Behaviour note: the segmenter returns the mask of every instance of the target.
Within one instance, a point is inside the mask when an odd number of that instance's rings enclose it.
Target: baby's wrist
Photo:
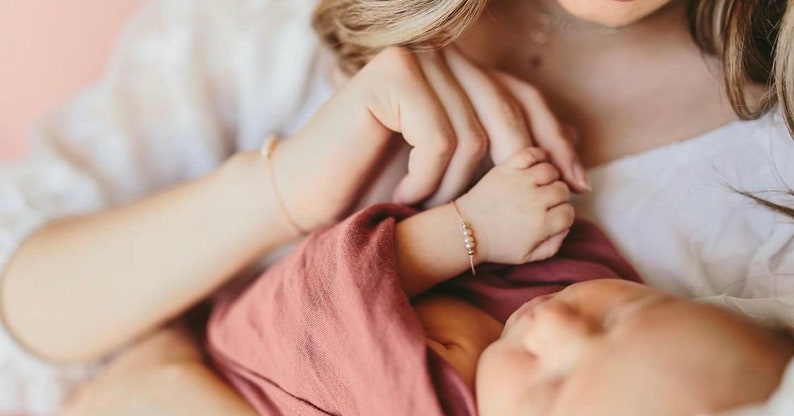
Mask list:
[[[452,203],[447,203],[433,208],[417,215],[423,216],[427,215],[428,223],[432,221],[433,227],[427,226],[421,228],[421,232],[424,237],[433,241],[434,246],[438,248],[440,252],[432,256],[449,265],[454,265],[450,270],[456,271],[447,277],[447,279],[466,271],[470,266],[467,253],[466,242],[461,221]],[[476,266],[483,261],[478,251],[477,250],[473,259]],[[474,248],[478,250],[479,244],[473,230],[472,235],[476,244]],[[471,224],[465,217],[466,222]]]
[[[398,272],[404,290],[409,297],[413,297],[442,282],[464,273],[471,267],[464,244],[459,221],[452,204],[444,204],[407,218],[397,224],[395,232],[395,242]],[[481,261],[475,257],[475,265]]]
[[[471,237],[474,241],[474,252],[473,256],[475,265],[489,261],[489,248],[487,231],[488,227],[486,215],[483,215],[476,200],[471,194],[466,193],[455,201],[460,212],[460,218],[455,217],[460,222],[462,220],[468,223],[470,231]],[[461,228],[461,242],[462,250],[466,250],[463,232]]]

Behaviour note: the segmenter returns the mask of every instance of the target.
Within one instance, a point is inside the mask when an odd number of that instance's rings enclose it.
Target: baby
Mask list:
[[[500,338],[486,349],[478,362],[477,393],[480,415],[578,415],[599,416],[634,415],[653,416],[710,414],[767,399],[777,386],[783,371],[794,350],[789,336],[760,326],[728,311],[676,297],[635,283],[611,280],[594,280],[569,287],[550,298],[537,298],[521,307],[508,321]]]
[[[455,203],[417,213],[404,206],[380,205],[361,211],[340,224],[310,236],[296,251],[266,272],[240,295],[219,302],[208,327],[209,350],[219,369],[262,415],[524,415],[688,415],[718,411],[766,399],[774,390],[794,349],[788,337],[723,310],[674,297],[641,285],[636,274],[595,227],[584,222],[574,224],[568,191],[541,149],[524,149],[491,171]],[[477,267],[475,277],[465,271]]]

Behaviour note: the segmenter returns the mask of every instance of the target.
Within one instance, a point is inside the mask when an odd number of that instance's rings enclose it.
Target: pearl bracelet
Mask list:
[[[463,237],[464,247],[468,256],[471,268],[472,275],[476,277],[476,272],[474,262],[474,257],[476,253],[476,243],[471,226],[463,217],[456,201],[452,200],[452,204],[461,223],[461,229]]]
[[[277,186],[274,174],[272,159],[278,140],[276,136],[272,135],[266,138],[261,147],[260,152],[267,164],[271,185],[273,189],[275,198],[283,215],[292,229],[300,236],[306,235],[309,233],[301,227],[290,214],[282,198]]]

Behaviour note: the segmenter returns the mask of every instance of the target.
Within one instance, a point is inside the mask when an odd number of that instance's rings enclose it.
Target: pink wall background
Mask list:
[[[21,158],[25,154],[27,134],[31,124],[44,112],[62,103],[99,77],[106,62],[115,39],[124,22],[143,0],[0,0],[0,163]]]

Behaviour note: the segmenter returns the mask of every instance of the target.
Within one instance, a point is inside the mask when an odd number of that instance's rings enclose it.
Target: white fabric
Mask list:
[[[681,295],[698,298],[742,310],[755,317],[794,325],[794,315],[787,313],[794,298],[794,220],[761,206],[738,191],[748,192],[771,201],[794,206],[794,198],[787,194],[794,186],[794,144],[778,114],[773,113],[757,121],[735,122],[696,138],[610,163],[589,171],[594,191],[576,201],[578,213],[599,223],[649,284]]]
[[[322,69],[328,66],[308,23],[315,0],[159,0],[146,6],[124,34],[105,79],[61,111],[46,118],[34,132],[31,161],[0,169],[0,271],[5,267],[20,243],[39,226],[62,216],[90,213],[114,207],[210,171],[235,151],[255,149],[268,133],[291,134],[330,96],[331,88]],[[589,172],[595,191],[577,201],[579,213],[600,223],[650,284],[689,296],[702,297],[763,317],[776,317],[792,324],[794,256],[792,223],[729,190],[728,185],[750,192],[794,187],[794,150],[779,120],[771,116],[759,121],[734,123],[695,139],[610,163]],[[73,385],[91,374],[92,366],[59,367],[46,364],[26,354],[0,325],[0,414],[24,412],[34,415],[51,415]],[[794,414],[794,381],[782,386],[780,396],[788,399],[788,414]],[[752,413],[770,416],[782,413]]]
[[[794,197],[785,195],[794,188],[794,144],[777,112],[750,122],[734,122],[696,138],[617,160],[587,172],[594,188],[592,192],[576,200],[577,213],[600,224],[649,285],[689,297],[712,297],[759,299],[794,295],[794,220],[763,207],[738,191],[749,192],[765,199],[794,206]]]
[[[125,31],[103,80],[59,112],[44,119],[33,132],[30,161],[0,168],[0,270],[4,270],[21,241],[41,225],[59,217],[89,213],[121,205],[155,191],[201,175],[213,169],[235,151],[255,149],[270,132],[288,134],[296,130],[332,93],[320,64],[324,58],[309,22],[315,0],[162,0],[147,4]],[[26,413],[32,416],[51,415],[72,387],[92,373],[93,366],[53,366],[39,361],[19,347],[0,324],[0,415]]]

